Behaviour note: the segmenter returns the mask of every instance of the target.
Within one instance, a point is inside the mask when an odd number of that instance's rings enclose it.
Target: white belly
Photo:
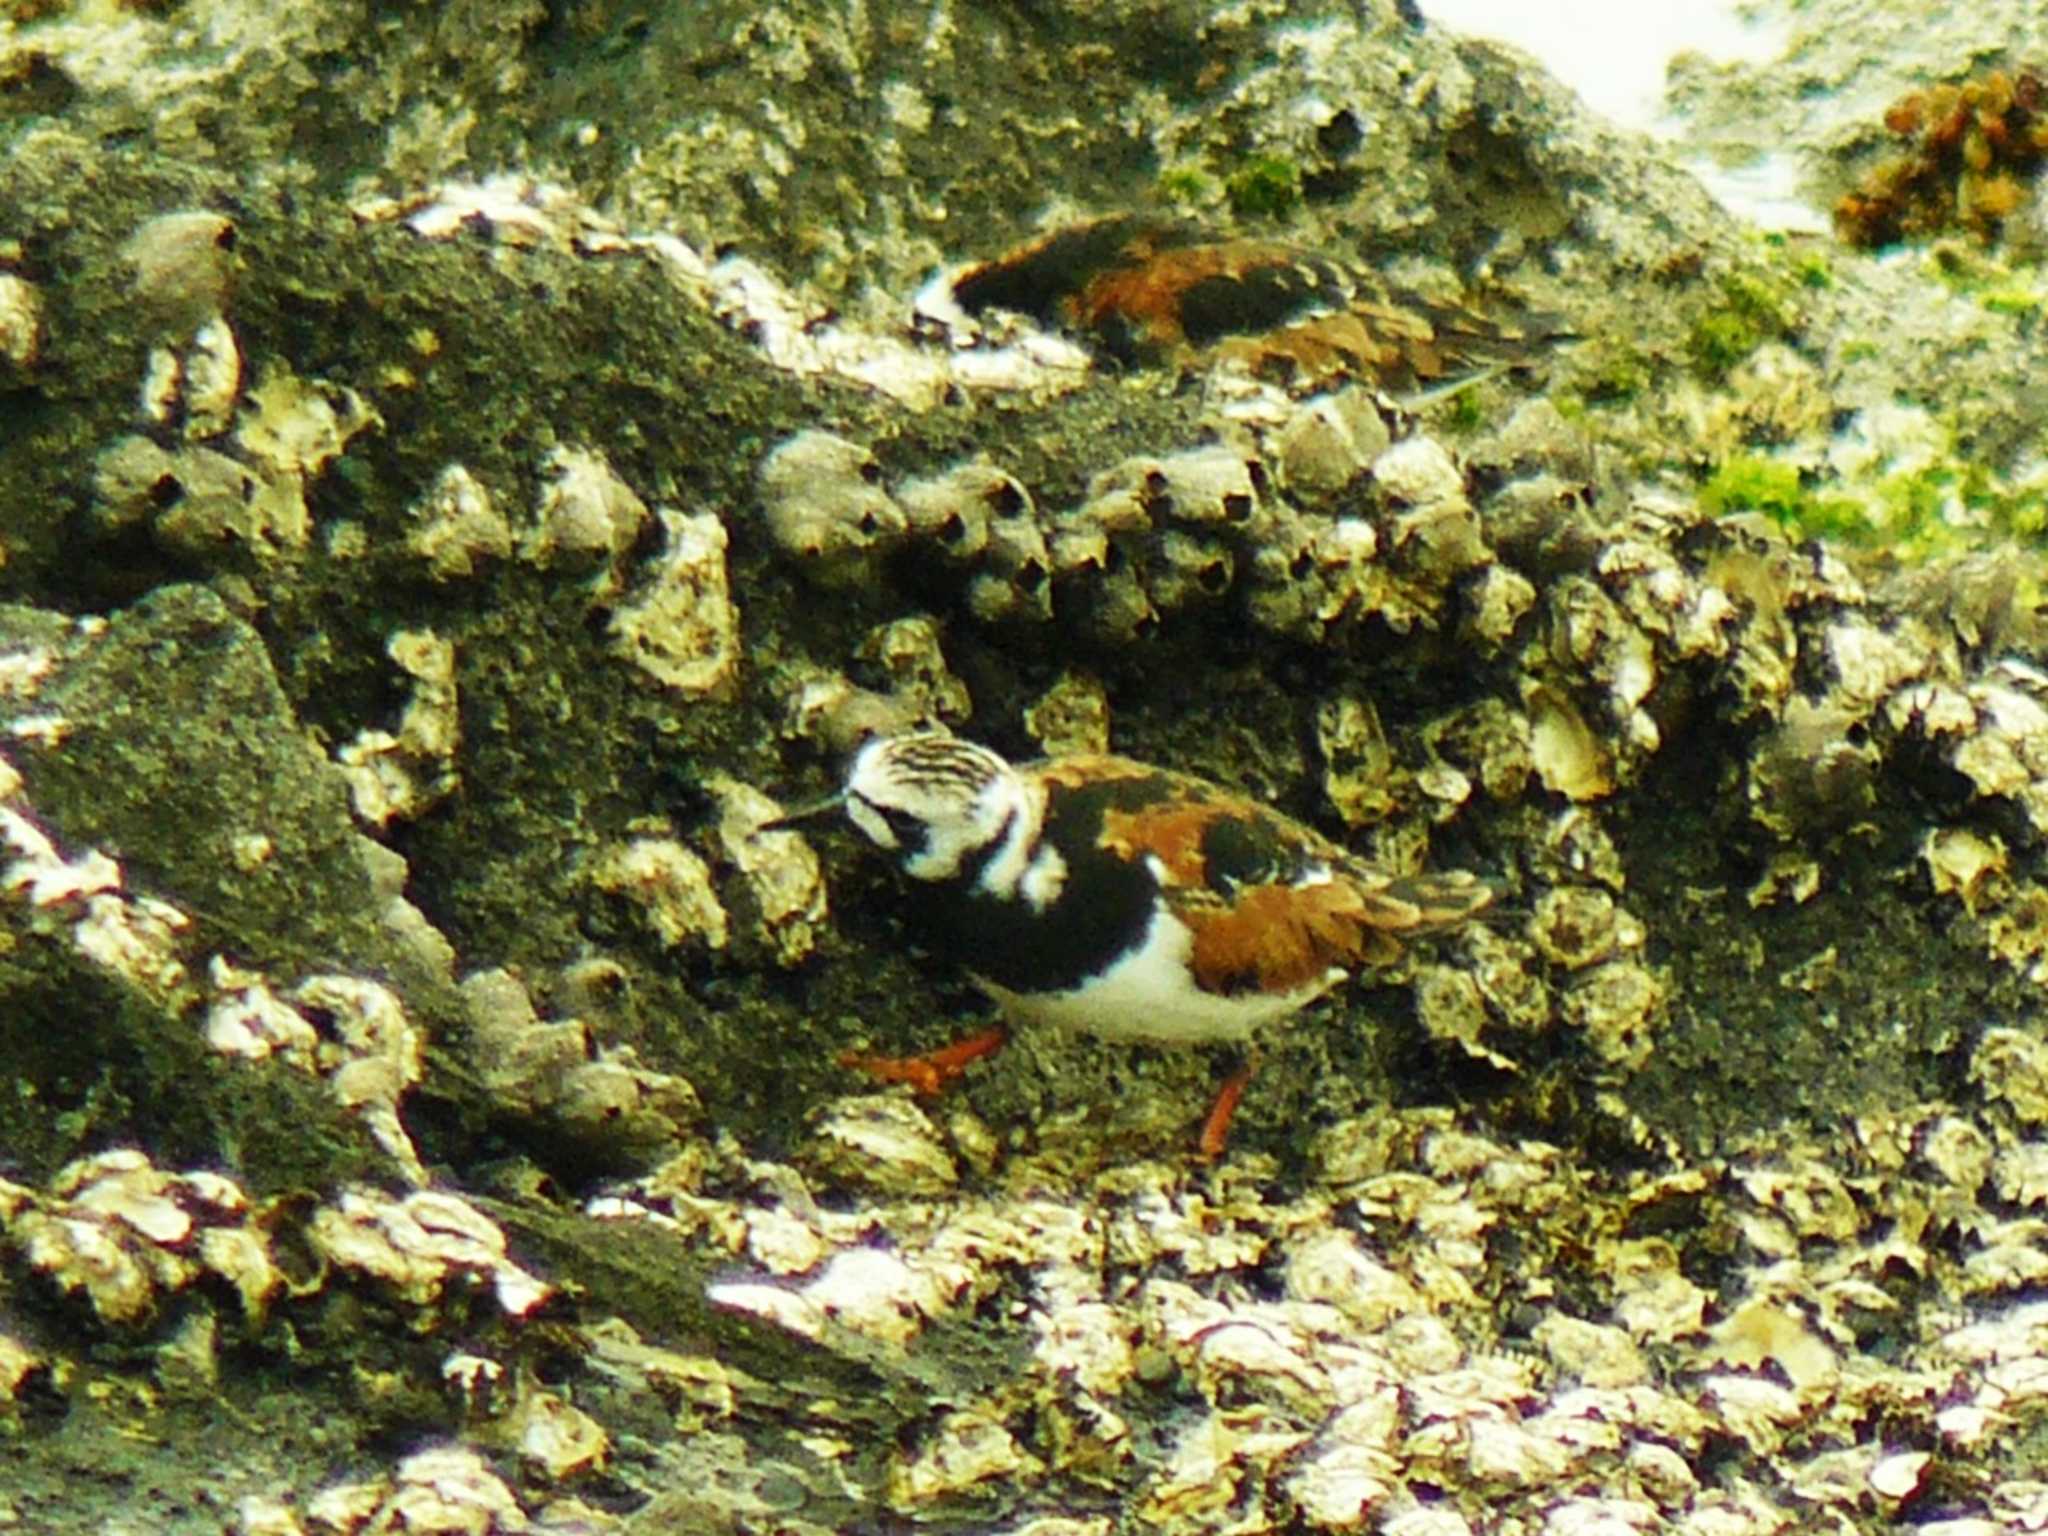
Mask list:
[[[1195,986],[1187,964],[1193,943],[1188,928],[1169,913],[1161,911],[1148,929],[1143,943],[1099,976],[1075,988],[1060,992],[1020,994],[976,976],[974,980],[1012,1020],[1092,1034],[1106,1039],[1180,1043],[1244,1039],[1261,1026],[1291,1014],[1345,978],[1346,972],[1333,968],[1313,984],[1280,995],[1254,992],[1225,996],[1207,993]]]

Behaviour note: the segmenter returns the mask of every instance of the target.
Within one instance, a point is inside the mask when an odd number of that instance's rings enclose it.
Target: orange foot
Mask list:
[[[1206,1161],[1212,1161],[1221,1156],[1226,1146],[1230,1126],[1243,1094],[1256,1069],[1256,1060],[1248,1060],[1223,1081],[1202,1128],[1198,1142],[1199,1155]]]
[[[1001,1049],[1007,1040],[1006,1028],[995,1026],[932,1052],[901,1058],[869,1056],[849,1051],[838,1056],[839,1066],[861,1071],[884,1083],[907,1083],[920,1098],[935,1098],[955,1079],[963,1075],[968,1065]]]

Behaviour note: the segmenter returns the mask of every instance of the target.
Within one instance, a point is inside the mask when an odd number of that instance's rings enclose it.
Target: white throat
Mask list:
[[[991,890],[1014,888],[1018,874],[998,875],[1008,860],[1021,859],[1037,837],[1043,815],[1023,778],[1007,770],[993,777],[981,790],[970,816],[942,819],[929,824],[924,846],[903,865],[907,874],[922,880],[942,881],[957,876],[965,864],[987,847],[992,836],[1000,838],[995,852],[976,881],[978,889]]]
[[[1013,899],[1036,865],[1044,814],[1043,793],[1021,775],[1011,772],[992,782],[983,793],[992,806],[994,820],[1004,831],[994,853],[984,865],[975,885],[978,891],[1002,899]]]

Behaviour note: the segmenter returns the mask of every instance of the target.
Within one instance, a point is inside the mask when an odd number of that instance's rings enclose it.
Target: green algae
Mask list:
[[[1300,168],[1294,162],[1278,156],[1261,155],[1253,157],[1224,176],[1225,195],[1233,213],[1242,220],[1282,220],[1300,204],[1302,196],[1302,178]]]
[[[1742,270],[1723,275],[1716,284],[1717,296],[1695,319],[1685,342],[1686,353],[1697,373],[1708,379],[1722,379],[1767,341],[1784,339],[1797,327],[1799,311],[1783,278],[1775,272]]]

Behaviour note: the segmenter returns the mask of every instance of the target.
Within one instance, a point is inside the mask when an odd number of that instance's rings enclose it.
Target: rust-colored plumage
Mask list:
[[[1379,283],[1363,271],[1278,241],[1246,237],[1219,237],[1188,223],[1139,214],[1120,214],[1059,229],[968,270],[953,285],[954,298],[967,310],[1010,309],[1073,330],[1126,365],[1157,365],[1210,357],[1231,360],[1278,382],[1318,384],[1350,375],[1405,389],[1496,364],[1525,362],[1562,332],[1542,316],[1512,320],[1442,304]]]
[[[1121,860],[1152,862],[1164,903],[1192,933],[1192,978],[1202,990],[1225,995],[1250,991],[1287,993],[1311,986],[1334,971],[1390,964],[1401,955],[1401,938],[1452,927],[1479,912],[1492,899],[1488,887],[1466,872],[1398,876],[1362,863],[1342,848],[1263,804],[1206,782],[1116,758],[1090,757],[1059,761],[1042,770],[1047,779],[1075,785],[1143,781],[1151,783],[1151,803],[1105,810],[1097,846]]]

